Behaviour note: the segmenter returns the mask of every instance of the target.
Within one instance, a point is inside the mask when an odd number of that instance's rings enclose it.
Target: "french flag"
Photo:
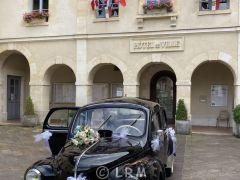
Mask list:
[[[126,5],[126,0],[114,0],[115,3],[120,3],[124,8]]]

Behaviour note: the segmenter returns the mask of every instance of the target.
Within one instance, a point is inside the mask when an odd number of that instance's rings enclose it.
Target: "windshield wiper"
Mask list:
[[[133,126],[142,115],[139,115],[136,119],[132,124],[129,125],[132,126]]]
[[[104,121],[99,127],[98,130],[102,128],[102,126],[106,124],[106,123],[111,117],[111,115],[109,115],[109,117],[105,120]]]

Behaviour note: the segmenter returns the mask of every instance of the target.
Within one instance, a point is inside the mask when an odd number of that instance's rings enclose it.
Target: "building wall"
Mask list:
[[[30,95],[32,96],[37,112],[42,120],[48,110],[51,97],[49,93],[51,88],[50,80],[53,76],[48,76],[48,72],[53,73],[50,68],[56,65],[65,65],[71,68],[76,78],[76,104],[81,106],[91,101],[93,81],[100,82],[102,78],[111,81],[118,81],[116,76],[108,72],[95,72],[99,65],[111,64],[117,66],[123,75],[124,95],[131,96],[149,98],[149,86],[150,80],[155,73],[164,69],[168,69],[175,73],[177,80],[177,99],[184,98],[189,114],[189,118],[193,117],[200,112],[200,117],[207,112],[212,119],[217,113],[217,111],[210,112],[206,109],[196,112],[199,106],[194,95],[195,91],[191,79],[194,71],[202,62],[213,61],[224,62],[231,70],[233,74],[233,79],[231,79],[232,89],[234,89],[240,85],[238,78],[239,26],[239,1],[231,1],[230,10],[217,12],[203,13],[198,11],[198,0],[188,1],[175,0],[174,11],[171,15],[178,18],[173,26],[170,16],[163,16],[159,18],[144,19],[146,15],[142,14],[141,0],[135,0],[127,1],[127,7],[120,7],[120,17],[115,19],[105,19],[99,20],[94,17],[94,13],[90,7],[90,0],[83,1],[75,0],[49,0],[49,7],[50,15],[49,22],[40,24],[29,25],[22,21],[22,14],[30,9],[29,4],[29,0],[20,1],[8,0],[2,0],[0,4],[0,23],[2,28],[0,28],[0,62],[4,62],[7,56],[5,51],[21,53],[26,58],[30,68]],[[130,52],[130,41],[134,39],[145,39],[170,38],[173,37],[184,37],[184,45],[182,51],[172,51],[146,52],[134,53]],[[233,90],[235,93],[234,99],[228,104],[238,103],[240,88],[238,92]],[[62,81],[67,81],[59,77],[69,73],[63,71],[55,76]],[[4,85],[3,81],[0,85],[1,90]],[[143,24],[138,20],[143,18]],[[2,112],[5,106],[3,102],[2,107]],[[192,94],[191,89],[194,90]]]

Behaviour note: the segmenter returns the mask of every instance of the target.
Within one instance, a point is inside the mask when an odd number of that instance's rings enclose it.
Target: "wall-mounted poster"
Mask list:
[[[227,106],[228,98],[228,86],[226,85],[212,85],[211,88],[211,106],[217,106],[215,107],[222,106]]]
[[[114,98],[118,97],[122,97],[123,95],[123,85],[122,84],[114,83],[116,84],[111,84],[111,92],[112,90],[111,96]]]

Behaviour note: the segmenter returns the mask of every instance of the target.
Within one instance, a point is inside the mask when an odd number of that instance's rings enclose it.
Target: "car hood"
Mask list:
[[[109,166],[111,167],[118,163],[123,162],[138,155],[143,149],[140,142],[130,139],[114,139],[108,138],[110,139],[105,139],[104,141],[100,141],[97,145],[93,147],[81,157],[80,161],[78,166],[79,170],[85,170],[96,167],[101,166]]]
[[[124,139],[107,138],[100,141],[86,152],[81,158],[78,165],[78,171],[82,171],[81,172],[93,169],[100,166],[106,166],[109,168],[136,157],[144,151],[141,141],[128,138]],[[71,175],[77,161],[78,157],[82,155],[84,151],[87,147],[83,148],[82,149],[76,146],[69,140],[62,149],[58,156],[39,161],[32,166],[51,165],[55,174],[58,174],[58,172],[62,172],[67,175]]]

